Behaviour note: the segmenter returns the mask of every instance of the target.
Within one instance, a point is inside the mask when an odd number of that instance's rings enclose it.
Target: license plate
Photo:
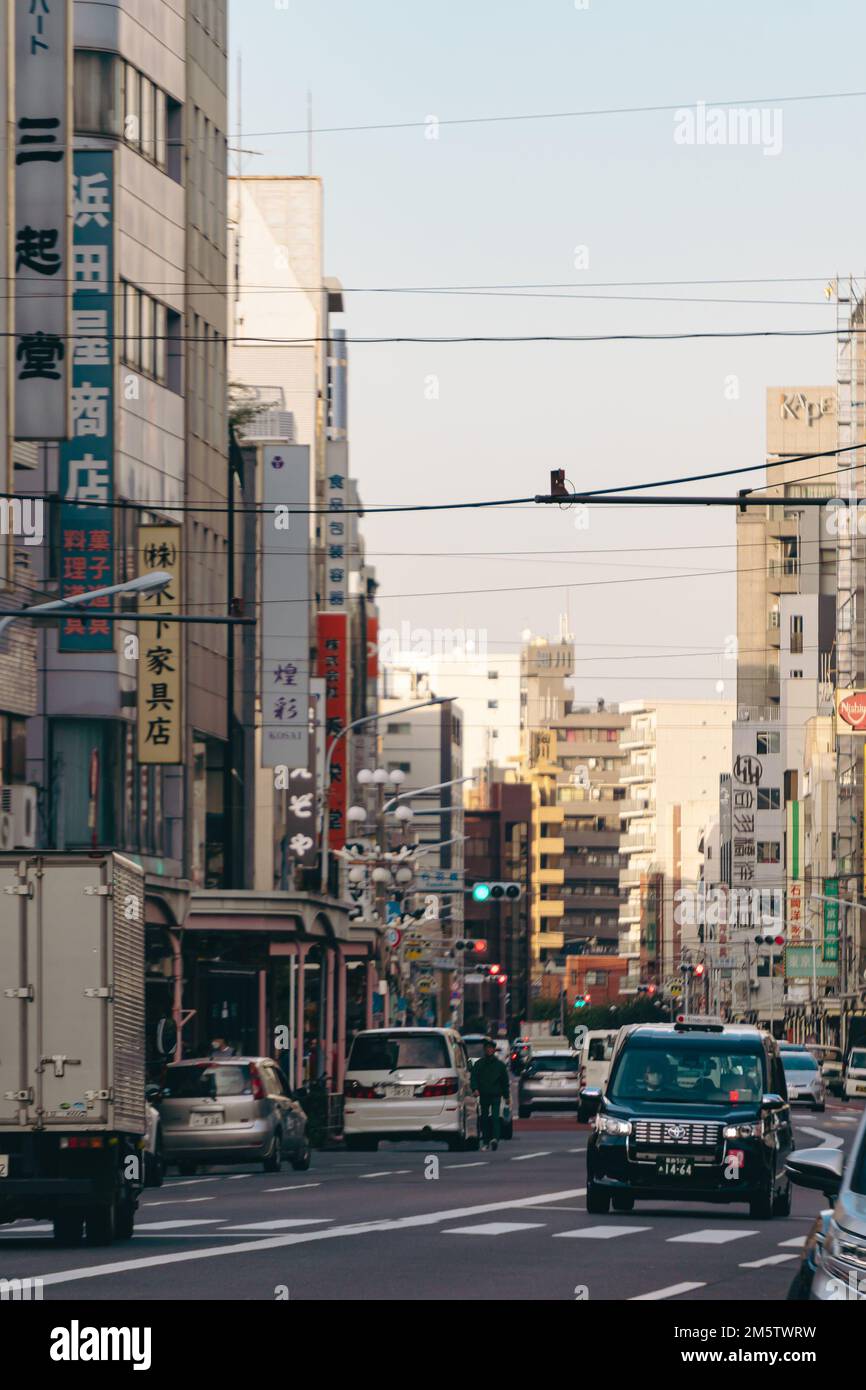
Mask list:
[[[414,1094],[414,1087],[408,1086],[393,1086],[388,1089],[389,1098],[411,1098]]]
[[[665,1155],[656,1159],[656,1170],[658,1175],[666,1177],[692,1177],[694,1173],[694,1158],[677,1155]]]
[[[190,1126],[199,1128],[220,1126],[223,1122],[223,1116],[220,1114],[216,1114],[193,1112],[190,1117]]]
[[[0,1179],[8,1177],[10,1169],[9,1155],[5,1154],[0,1154]]]

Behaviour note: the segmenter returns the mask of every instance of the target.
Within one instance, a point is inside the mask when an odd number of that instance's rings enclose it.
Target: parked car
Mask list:
[[[579,1090],[589,1087],[603,1091],[606,1086],[618,1030],[596,1030],[586,1033],[580,1051]],[[585,1123],[589,1117],[584,1107],[578,1104],[577,1122]]]
[[[534,1051],[520,1078],[518,1088],[518,1114],[520,1118],[528,1118],[534,1109],[565,1108],[577,1110],[579,1094],[579,1059],[576,1053],[569,1050],[538,1052]]]
[[[841,1049],[837,1047],[823,1044],[808,1044],[808,1050],[815,1058],[819,1065],[826,1090],[835,1096],[841,1096],[844,1088],[844,1070],[843,1055]]]
[[[850,1052],[846,1066],[843,1096],[847,1101],[853,1098],[866,1096],[866,1048],[860,1047],[854,1047]]]
[[[159,1118],[166,1164],[175,1164],[183,1174],[193,1173],[203,1164],[262,1162],[265,1172],[278,1172],[285,1157],[296,1170],[304,1171],[310,1167],[311,1152],[305,1112],[290,1093],[285,1077],[272,1059],[264,1057],[228,1057],[184,1061],[168,1065],[159,1103]]]
[[[785,1074],[788,1100],[793,1104],[810,1104],[813,1110],[820,1112],[825,1111],[826,1099],[824,1084],[818,1063],[811,1052],[792,1048],[783,1050],[780,1054]]]
[[[584,1089],[581,1098],[596,1117],[587,1147],[587,1212],[631,1211],[637,1199],[657,1201],[747,1202],[752,1220],[790,1214],[791,1184],[785,1166],[794,1142],[781,1052],[772,1036],[748,1025],[727,1026],[704,1015],[670,1024],[630,1025],[619,1032],[606,1091]]]
[[[794,1151],[787,1160],[787,1169],[793,1182],[800,1186],[823,1193],[833,1207],[811,1254],[814,1267],[806,1296],[815,1301],[866,1301],[866,1114],[863,1115],[847,1163],[843,1149],[825,1145],[818,1148]]]
[[[522,1038],[516,1038],[511,1042],[510,1063],[512,1073],[516,1076],[521,1075],[527,1064],[531,1055],[531,1047],[528,1039]]]
[[[478,1148],[480,1139],[478,1098],[473,1094],[470,1075],[471,1065],[464,1041],[455,1029],[402,1027],[366,1030],[356,1034],[348,1060],[344,1084],[344,1138],[348,1149],[374,1151],[381,1140],[444,1140],[452,1151]]]

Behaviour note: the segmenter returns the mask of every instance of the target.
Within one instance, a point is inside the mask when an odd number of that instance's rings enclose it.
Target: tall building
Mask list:
[[[629,797],[621,803],[620,954],[632,959],[631,988],[642,982],[669,983],[678,972],[683,941],[680,921],[676,911],[680,890],[695,891],[701,872],[701,840],[708,819],[719,812],[719,776],[731,766],[731,728],[734,705],[720,700],[625,701],[619,709],[629,720],[620,737],[620,747],[628,757],[621,776]]]

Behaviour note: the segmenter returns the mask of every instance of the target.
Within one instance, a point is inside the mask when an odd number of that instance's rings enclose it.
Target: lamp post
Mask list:
[[[329,839],[328,802],[330,783],[330,771],[333,754],[340,740],[351,731],[367,724],[374,723],[419,709],[433,707],[452,702],[456,697],[434,697],[427,700],[417,702],[407,706],[362,717],[349,723],[335,735],[327,749],[324,770],[324,785],[322,789],[322,809],[320,839],[321,849],[321,864],[320,885],[322,896],[327,896],[329,875]]]
[[[0,636],[15,621],[21,618],[37,618],[72,608],[80,608],[97,598],[117,594],[149,594],[163,591],[171,582],[172,576],[164,571],[152,571],[122,583],[24,608],[5,615],[0,620]]]

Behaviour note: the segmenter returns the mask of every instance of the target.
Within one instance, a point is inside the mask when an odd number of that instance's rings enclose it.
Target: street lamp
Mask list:
[[[341,739],[351,731],[364,725],[374,723],[419,709],[425,709],[453,702],[457,697],[438,697],[434,696],[427,700],[419,701],[407,706],[362,717],[347,724],[336,734],[329,745],[326,753],[322,794],[322,808],[320,842],[321,846],[321,863],[320,888],[323,896],[327,896],[329,873],[329,835],[328,806],[331,762],[335,750]],[[358,780],[363,785],[373,781],[373,773],[363,769],[358,775]],[[363,771],[369,772],[369,776],[363,777]],[[391,778],[393,782],[396,774],[392,773]]]
[[[164,591],[172,581],[172,576],[164,571],[151,571],[122,583],[24,608],[4,616],[0,621],[0,636],[10,624],[20,618],[35,617],[71,608],[78,608],[98,598],[115,594],[150,594]]]

